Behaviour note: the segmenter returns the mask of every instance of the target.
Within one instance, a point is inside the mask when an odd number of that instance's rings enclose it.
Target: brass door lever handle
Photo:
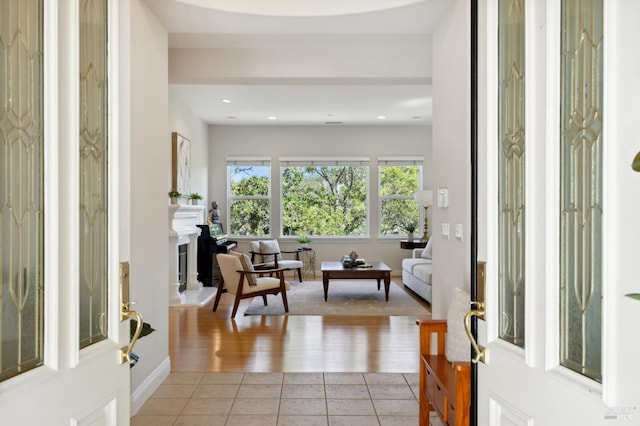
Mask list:
[[[471,332],[470,325],[470,317],[475,316],[485,321],[485,307],[484,303],[473,301],[472,300],[471,305],[476,305],[476,309],[472,309],[467,312],[464,317],[464,324],[466,333],[476,354],[471,360],[473,364],[480,362],[484,363],[488,363],[488,352],[487,348],[478,345],[476,341]]]
[[[120,349],[121,353],[121,363],[125,363],[133,364],[134,362],[131,357],[131,353],[133,348],[141,334],[143,325],[143,319],[141,314],[137,311],[129,310],[129,303],[123,303],[122,306],[121,319],[123,320],[132,317],[137,321],[136,329],[129,345],[125,346]]]

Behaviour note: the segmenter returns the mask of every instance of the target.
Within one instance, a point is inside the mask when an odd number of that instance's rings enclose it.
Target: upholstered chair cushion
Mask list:
[[[263,263],[263,256],[259,255],[260,251],[260,241],[251,241],[249,242],[250,246],[250,250],[252,258],[253,261],[257,263]]]
[[[234,251],[230,251],[229,254],[232,254],[238,257],[243,270],[249,272],[253,272],[254,268],[249,256],[243,253]],[[246,274],[247,283],[251,286],[256,286],[256,278],[255,274]]]
[[[241,256],[239,258],[242,265],[244,271],[249,272],[254,272],[254,268],[250,258],[246,253],[240,253]],[[245,275],[247,281],[250,286],[254,286],[257,285],[256,279],[256,275],[250,273]]]
[[[255,274],[245,273],[251,271],[245,270],[240,259],[247,255],[239,256],[236,254],[230,254],[218,253],[216,256],[224,281],[220,282],[213,309],[214,313],[217,309],[223,288],[226,288],[230,294],[235,295],[234,306],[230,318],[235,318],[241,300],[258,296],[263,296],[265,306],[267,303],[266,295],[276,295],[281,294],[285,312],[288,312],[288,303],[286,295],[286,290],[290,288],[289,283],[284,280],[284,274],[282,270],[274,273],[278,275],[277,277],[264,277],[260,276],[256,278],[255,285],[248,285],[248,278],[246,281],[243,276],[248,277]],[[247,262],[246,266],[250,268],[251,262]]]
[[[250,241],[250,246],[251,258],[254,264],[254,268],[258,270],[280,268],[291,270],[297,270],[298,279],[302,282],[302,269],[304,265],[300,258],[300,250],[288,251],[282,251],[277,240],[270,240]],[[290,257],[295,257],[295,259],[290,259]],[[285,258],[286,255],[289,259]]]
[[[280,286],[280,282],[279,278],[275,277],[257,277],[257,285],[245,288],[245,293],[251,293],[259,291],[265,289],[277,288]],[[284,281],[286,290],[290,290],[290,283],[286,280]]]
[[[263,240],[258,243],[260,248],[259,252],[264,253],[277,253],[277,258],[279,262],[282,258],[281,251],[277,240]],[[263,259],[262,261],[266,263],[273,262],[274,259],[273,256],[263,255]]]

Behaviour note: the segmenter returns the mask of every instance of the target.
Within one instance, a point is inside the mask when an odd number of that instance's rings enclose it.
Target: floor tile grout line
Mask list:
[[[325,404],[325,409],[326,415],[325,420],[328,426],[330,424],[329,413],[328,399],[327,388],[326,378],[327,374],[323,373],[322,375],[323,379],[323,386],[325,401],[324,406]]]
[[[363,382],[367,388],[368,398],[374,409],[374,415],[379,423],[381,423],[380,417],[382,414],[376,409],[373,396],[371,393],[370,385],[393,385],[399,383],[371,383],[367,382],[365,373],[359,372],[356,373]],[[330,373],[321,373],[322,383],[324,390],[324,394],[326,415],[322,416],[329,425],[330,417],[328,403],[329,397],[326,389],[328,385],[345,385],[350,383],[327,383],[327,378]],[[277,422],[280,418],[283,415],[281,411],[284,393],[284,383],[286,373],[282,373],[280,382],[271,384],[279,387],[280,385],[278,411],[275,416]],[[231,412],[235,403],[239,399],[240,384],[245,383],[246,373],[242,373],[238,387],[234,397],[229,399],[233,399],[232,407],[226,415],[225,413],[225,424],[229,422],[232,416]],[[386,374],[400,375],[404,384],[409,390],[413,396],[410,400],[417,400],[417,398],[413,392],[407,376],[403,373],[388,373]],[[203,382],[207,372],[199,377],[195,387],[205,384]],[[408,415],[414,417],[414,414],[388,414],[393,417],[403,417]],[[186,407],[186,403],[184,408],[176,414],[176,418],[185,415],[184,412]],[[194,398],[195,389],[190,398],[186,398],[188,402],[199,398]],[[311,414],[292,414],[290,415],[313,415]],[[289,383],[300,385],[305,383]],[[226,399],[228,398],[211,398],[214,399]],[[336,398],[339,399],[351,399],[349,398]],[[211,384],[221,384],[215,382]],[[352,414],[342,414],[348,416]],[[314,400],[319,398],[310,398]],[[349,375],[353,373],[345,373]],[[270,383],[262,383],[267,385]],[[309,383],[313,385],[317,383]],[[407,398],[399,398],[403,400]],[[407,374],[415,374],[413,373],[406,373]],[[231,384],[229,383],[221,383],[224,384]]]

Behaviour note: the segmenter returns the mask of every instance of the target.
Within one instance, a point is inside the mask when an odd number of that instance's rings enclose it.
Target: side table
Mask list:
[[[302,273],[305,278],[312,275],[314,280],[316,278],[315,267],[315,251],[311,248],[305,247],[300,248],[301,252],[301,258],[303,265]]]
[[[401,240],[400,243],[400,247],[403,249],[407,249],[424,248],[426,247],[427,241],[417,240],[411,241],[405,240]]]

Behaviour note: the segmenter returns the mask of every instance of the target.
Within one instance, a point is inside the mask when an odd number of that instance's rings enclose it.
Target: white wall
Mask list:
[[[167,122],[168,116],[168,50],[167,33],[143,0],[130,0],[131,25],[130,62],[130,169],[131,194],[130,199],[130,264],[131,300],[137,302],[135,309],[141,312],[145,320],[155,328],[155,332],[139,340],[133,351],[140,356],[140,361],[131,371],[131,389],[133,393],[142,392],[141,388],[168,359],[168,198],[167,193],[171,167],[171,137]]]
[[[425,52],[425,45],[430,45],[430,37],[426,35],[393,35],[357,37],[353,35],[297,35],[293,40],[277,35],[262,35],[258,37],[249,37],[242,35],[220,37],[221,47],[196,48],[198,40],[187,36],[185,41],[179,36],[173,37],[182,47],[169,49],[170,83],[175,84],[235,83],[249,79],[280,81],[293,78],[300,79],[332,79],[336,81],[365,76],[369,82],[377,78],[408,78],[425,83],[431,76],[430,47]]]
[[[279,157],[288,156],[365,156],[375,159],[379,156],[393,156],[420,155],[425,157],[424,174],[424,184],[428,187],[432,181],[431,162],[431,128],[427,126],[209,126],[209,158],[210,170],[209,177],[210,199],[218,201],[222,221],[226,228],[227,213],[226,192],[226,164],[225,160],[227,156],[270,156],[272,160],[272,167],[279,167],[277,161]],[[318,239],[313,240],[312,246],[316,251],[316,270],[323,260],[338,260],[343,255],[355,249],[365,259],[385,261],[394,271],[393,273],[400,275],[401,259],[411,255],[410,251],[400,249],[398,239],[376,239],[377,212],[373,211],[371,225],[372,239],[349,239],[338,242]],[[279,205],[275,202],[272,220],[280,217]],[[248,251],[248,244],[239,239],[239,250]],[[377,202],[377,188],[371,187],[372,202]],[[377,168],[371,167],[370,172],[377,183]],[[280,224],[272,223],[273,232],[279,232]],[[293,247],[298,245],[293,237],[288,244]]]
[[[638,242],[640,238],[640,225],[638,218],[640,199],[637,195],[640,187],[640,173],[633,172],[630,165],[640,146],[637,135],[637,112],[640,108],[640,83],[635,72],[640,66],[640,57],[637,53],[637,42],[640,31],[635,18],[640,14],[640,3],[632,0],[620,0],[610,15],[605,13],[605,39],[610,38],[610,44],[618,47],[607,50],[604,58],[605,70],[613,84],[608,88],[605,81],[605,92],[609,90],[609,102],[605,101],[604,108],[611,126],[603,135],[605,154],[605,202],[604,245],[603,250],[606,255],[603,280],[604,296],[610,303],[603,315],[605,319],[605,349],[604,358],[607,365],[605,372],[605,401],[607,405],[634,407],[633,419],[638,423],[640,399],[636,386],[640,380],[640,342],[637,336],[640,319],[640,302],[623,296],[629,293],[640,293],[640,283],[638,279]],[[623,54],[632,51],[636,54]]]
[[[191,170],[190,193],[196,192],[203,196],[204,200],[200,201],[200,205],[208,205],[207,199],[208,189],[208,125],[192,113],[193,112],[174,96],[172,96],[172,91],[170,85],[169,90],[169,128],[170,132],[176,132],[183,136],[191,141]],[[171,185],[171,175],[169,175],[169,179],[167,183],[167,192]]]
[[[445,318],[453,288],[460,287],[469,291],[470,285],[470,141],[470,71],[469,47],[470,39],[470,11],[468,0],[455,0],[434,34],[433,61],[433,156],[434,189],[447,187],[449,196],[449,208],[433,208],[433,304],[433,318]],[[456,240],[454,231],[456,224],[463,224],[463,241]],[[449,223],[450,239],[442,239],[441,232],[442,223]]]

